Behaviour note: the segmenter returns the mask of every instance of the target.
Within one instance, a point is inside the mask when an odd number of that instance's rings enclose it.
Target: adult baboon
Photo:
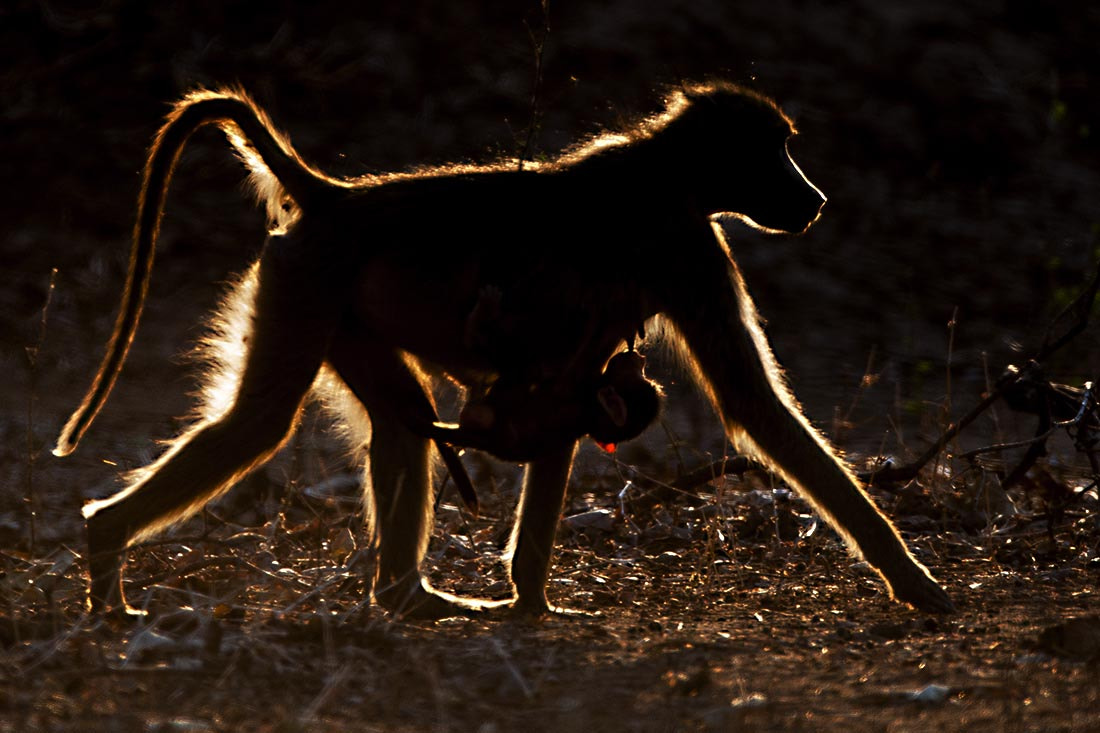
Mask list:
[[[539,373],[558,383],[590,384],[642,324],[660,314],[672,343],[720,414],[734,445],[764,460],[801,491],[883,577],[895,597],[927,611],[951,611],[952,603],[799,410],[783,381],[739,272],[712,214],[730,211],[769,231],[801,233],[815,221],[825,200],[786,154],[794,126],[771,100],[731,84],[684,85],[670,94],[664,111],[620,134],[601,136],[543,165],[458,166],[360,179],[334,179],[306,165],[253,102],[239,91],[195,92],[178,103],[156,138],[147,162],[123,304],[103,363],[89,392],[61,434],[55,453],[70,453],[111,390],[131,342],[147,291],[157,230],[172,169],[190,133],[211,122],[222,126],[248,165],[278,222],[223,318],[229,339],[248,346],[225,360],[232,397],[227,405],[209,397],[197,420],[156,462],[135,474],[124,491],[87,505],[92,609],[124,606],[119,576],[123,548],[191,514],[282,446],[320,373],[354,396],[371,417],[369,528],[378,551],[374,595],[380,604],[401,614],[436,618],[492,604],[455,598],[432,589],[418,571],[430,529],[429,441],[409,428],[409,405],[424,405],[423,371],[442,371],[466,385]],[[550,610],[544,587],[574,450],[571,444],[554,448],[528,465],[509,552],[516,609],[536,614]],[[508,286],[507,316],[518,324],[505,364],[466,339],[466,320],[486,287]]]

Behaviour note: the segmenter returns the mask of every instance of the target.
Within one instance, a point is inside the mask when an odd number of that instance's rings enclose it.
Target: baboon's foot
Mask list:
[[[600,616],[600,612],[592,612],[549,604],[544,597],[534,601],[526,600],[520,595],[516,600],[509,604],[509,608],[513,616],[527,620],[534,620],[547,617],[578,618],[595,618]]]
[[[144,611],[132,607],[127,604],[122,590],[121,577],[123,562],[123,543],[113,536],[101,531],[96,531],[89,521],[88,544],[88,559],[89,587],[87,605],[90,612],[96,615],[121,620],[138,618],[147,615]]]
[[[135,608],[126,604],[102,611],[99,615],[110,623],[115,625],[122,626],[133,624],[146,618],[149,614],[144,610]]]
[[[116,567],[112,572],[97,575],[93,569],[90,581],[87,602],[88,610],[94,615],[118,621],[131,621],[146,616],[148,612],[133,607],[126,603],[121,589],[120,568]]]
[[[436,590],[419,581],[410,587],[392,585],[384,590],[375,592],[376,601],[396,618],[403,620],[436,620],[455,617],[476,617],[490,610],[508,605],[509,601],[496,601],[472,598],[462,598]]]
[[[553,605],[548,605],[543,609],[534,612],[525,606],[513,605],[511,610],[515,616],[522,619],[531,620],[550,618],[575,619],[596,619],[603,615],[598,611],[590,611]]]
[[[925,568],[906,553],[878,566],[879,571],[889,587],[892,595],[895,599],[909,604],[918,610],[929,613],[952,613],[957,609],[948,595]]]
[[[918,610],[928,613],[946,614],[955,612],[956,608],[950,597],[934,579],[922,573],[915,573],[914,577],[903,582],[895,581],[889,583],[894,596],[898,600],[909,604]]]

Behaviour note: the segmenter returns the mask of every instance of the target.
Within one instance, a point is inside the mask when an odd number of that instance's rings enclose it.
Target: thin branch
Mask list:
[[[1017,448],[1028,447],[1038,443],[1043,443],[1050,437],[1056,433],[1061,426],[1057,425],[1031,438],[1023,440],[997,444],[986,446],[953,456],[953,457],[964,460],[969,460],[983,454],[1003,451]]]
[[[988,394],[959,421],[951,424],[935,442],[914,461],[899,467],[884,467],[858,474],[859,478],[867,483],[882,482],[905,482],[914,479],[924,467],[944,449],[949,442],[1016,384],[1026,373],[1019,370],[1007,371]],[[1092,308],[1100,288],[1100,261],[1088,284],[1076,298],[1052,320],[1041,346],[1032,361],[1038,362],[1044,360],[1084,330],[1088,323]],[[1055,325],[1068,314],[1073,314],[1077,320],[1052,344],[1050,338]]]
[[[1003,395],[1004,387],[998,386],[957,422],[950,425],[944,432],[920,457],[908,464],[897,467],[884,467],[857,474],[861,480],[868,483],[883,482],[906,482],[915,478],[923,467],[939,454],[951,440],[970,424]]]
[[[1087,326],[1090,314],[1100,286],[1100,262],[1098,262],[1096,269],[1089,283],[1083,291],[1053,319],[1044,336],[1043,343],[1037,354],[1033,357],[1034,361],[1041,362],[1048,356],[1056,351],[1082,331]],[[1050,340],[1054,327],[1067,314],[1073,314],[1076,319],[1072,326],[1052,344]]]
[[[768,471],[767,467],[748,457],[737,455],[723,458],[704,465],[667,483],[641,474],[635,471],[631,483],[643,492],[648,501],[656,503],[670,500],[678,496],[698,497],[700,488],[725,475],[740,475],[751,470]]]

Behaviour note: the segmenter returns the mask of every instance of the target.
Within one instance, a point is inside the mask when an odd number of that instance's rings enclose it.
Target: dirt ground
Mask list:
[[[612,457],[588,445],[579,458],[551,575],[551,600],[584,613],[529,622],[502,615],[425,624],[398,623],[367,603],[370,560],[357,511],[357,471],[315,413],[283,454],[193,521],[133,551],[126,577],[132,599],[150,612],[145,622],[125,627],[84,616],[81,502],[111,493],[122,470],[149,462],[189,405],[186,349],[227,279],[257,253],[265,222],[240,192],[241,171],[215,133],[197,135],[170,197],[148,309],[128,365],[110,402],[76,455],[60,461],[48,449],[100,358],[117,302],[143,153],[170,100],[196,86],[239,82],[254,93],[311,162],[339,174],[516,154],[530,133],[535,43],[544,38],[534,150],[549,156],[579,137],[655,110],[661,84],[720,75],[775,96],[800,125],[792,152],[829,199],[823,218],[805,238],[777,240],[731,225],[731,241],[794,388],[812,420],[861,467],[880,454],[906,462],[970,407],[1007,364],[1027,361],[1056,313],[1079,291],[1100,256],[1100,120],[1096,78],[1100,11],[1085,4],[1007,1],[689,2],[550,4],[548,26],[537,3],[377,3],[358,13],[337,2],[253,4],[14,0],[0,7],[0,204],[4,282],[0,297],[0,731],[512,731],[849,730],[1100,731],[1100,616],[1092,601],[1100,564],[1095,478],[1087,460],[1061,433],[1021,486],[1003,492],[999,480],[1023,449],[960,458],[975,448],[1030,438],[1036,420],[995,405],[911,482],[874,488],[873,495],[958,603],[958,613],[934,618],[890,602],[880,581],[846,554],[837,535],[768,475],[751,471],[676,493],[663,487],[728,450],[716,421],[675,371],[656,365],[670,398],[662,424]],[[486,509],[470,520],[445,486],[425,570],[436,585],[463,595],[507,595],[500,555],[514,507],[518,469],[473,456],[469,464]],[[1079,386],[1098,375],[1100,347],[1096,322],[1042,366],[1053,380]]]

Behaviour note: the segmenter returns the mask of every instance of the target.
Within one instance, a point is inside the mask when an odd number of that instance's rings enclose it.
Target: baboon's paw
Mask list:
[[[599,611],[590,611],[560,606],[551,605],[548,610],[549,616],[572,619],[594,619],[602,617],[603,614]]]
[[[396,619],[414,621],[429,621],[457,617],[478,617],[496,608],[505,607],[510,602],[479,599],[465,599],[418,585],[410,592],[398,596],[392,595],[379,597],[379,604],[386,608]]]
[[[509,605],[510,615],[518,619],[530,621],[543,619],[550,617],[573,619],[589,619],[601,617],[601,613],[597,611],[593,612],[549,604],[545,602],[537,604],[525,603],[519,600]]]
[[[105,603],[89,600],[87,605],[90,615],[95,618],[101,619],[112,626],[125,626],[135,624],[148,616],[148,611],[132,607],[126,604],[109,605]]]
[[[891,588],[896,599],[909,604],[920,611],[928,613],[944,614],[956,612],[956,608],[950,597],[934,579],[922,573],[918,576],[904,583],[892,583]]]
[[[147,611],[124,604],[111,610],[105,615],[112,620],[124,623],[133,623],[145,618],[149,615]]]

